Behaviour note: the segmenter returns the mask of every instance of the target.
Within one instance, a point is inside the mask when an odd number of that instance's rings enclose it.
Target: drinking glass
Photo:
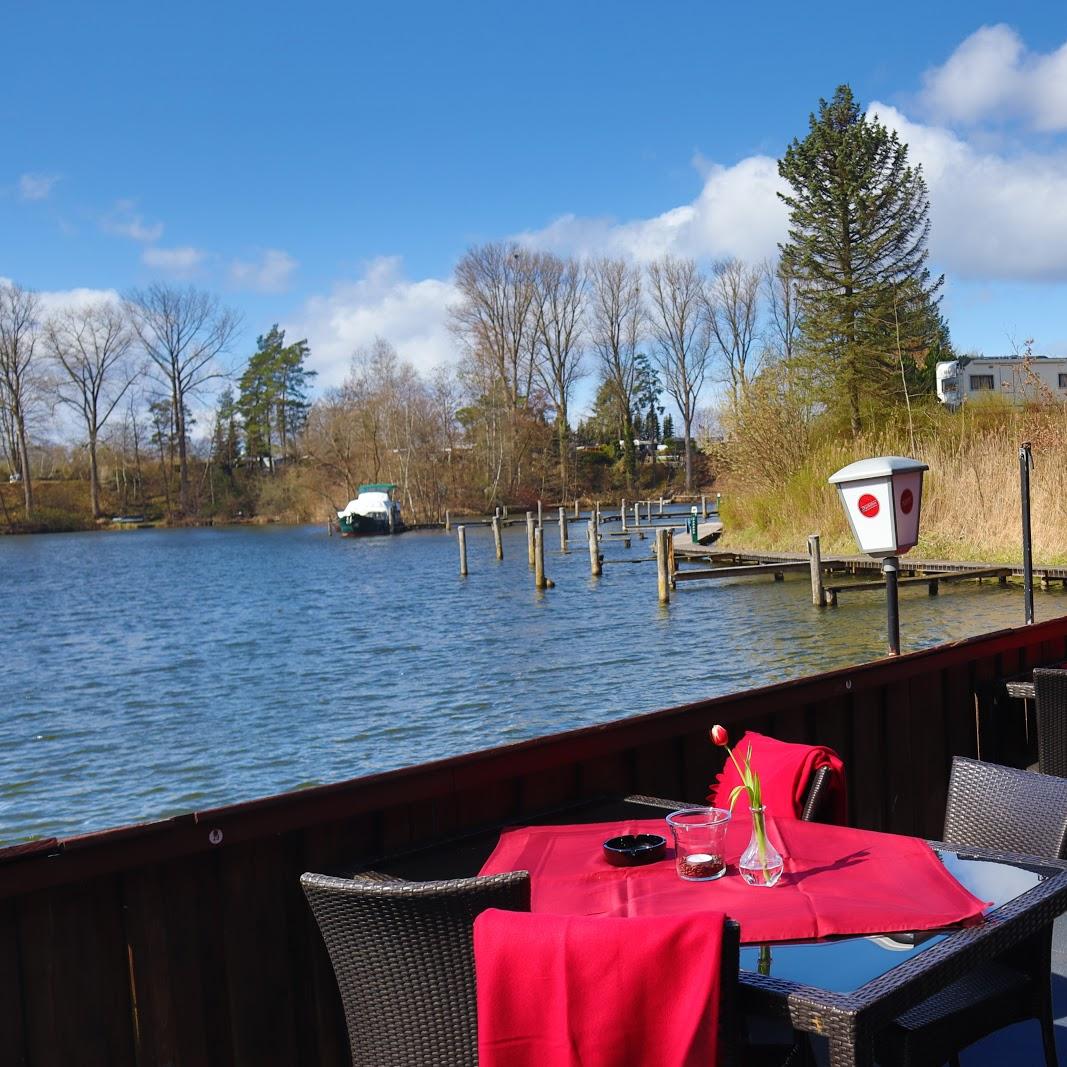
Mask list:
[[[665,817],[674,838],[676,858],[676,872],[681,879],[693,881],[707,881],[717,879],[725,873],[725,842],[726,830],[732,814],[728,810],[711,807],[692,807],[675,812]]]

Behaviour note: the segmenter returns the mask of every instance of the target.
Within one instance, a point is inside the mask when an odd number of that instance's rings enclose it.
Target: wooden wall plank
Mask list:
[[[0,1047],[3,1051],[4,1061],[15,1067],[26,1067],[30,1063],[26,1046],[23,1017],[23,982],[20,960],[20,952],[15,905],[9,901],[0,904]]]
[[[220,880],[227,987],[230,1021],[230,1044],[235,1064],[281,1064],[298,1062],[292,990],[295,977],[291,971],[289,947],[290,935],[285,897],[291,892],[292,871],[286,866],[282,839],[274,838],[237,846],[220,854]]]
[[[121,916],[121,887],[114,877],[42,892],[19,900],[17,908],[23,981],[25,1034],[29,1061],[36,1067],[65,1067],[73,1063],[106,1064],[118,1067],[135,1067],[134,1024],[129,985],[129,967]]]

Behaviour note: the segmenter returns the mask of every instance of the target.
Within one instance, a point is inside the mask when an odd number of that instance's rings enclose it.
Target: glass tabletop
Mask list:
[[[952,932],[923,932],[835,939],[813,942],[775,943],[767,946],[753,945],[741,946],[740,969],[840,993],[850,993],[942,940]],[[1056,872],[1052,869],[997,861],[971,856],[964,850],[939,849],[938,854],[950,872],[975,896],[992,903],[992,911],[1031,889]]]

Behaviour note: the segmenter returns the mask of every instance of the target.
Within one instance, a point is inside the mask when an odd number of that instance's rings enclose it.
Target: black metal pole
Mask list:
[[[899,564],[897,557],[889,556],[882,559],[882,568],[886,582],[887,613],[889,649],[891,655],[900,655],[900,649],[898,595],[898,587],[897,583]]]
[[[1024,611],[1026,624],[1034,624],[1034,607],[1031,522],[1030,511],[1030,470],[1033,464],[1030,442],[1023,442],[1019,449],[1022,526],[1024,593]]]

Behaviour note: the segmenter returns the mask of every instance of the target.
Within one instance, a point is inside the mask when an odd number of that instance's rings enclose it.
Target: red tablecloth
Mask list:
[[[786,859],[782,881],[773,888],[751,887],[742,880],[735,866],[751,835],[750,819],[733,820],[727,833],[727,874],[714,882],[685,882],[676,876],[672,847],[664,860],[644,867],[616,868],[604,861],[600,847],[605,839],[623,833],[659,833],[671,840],[669,830],[661,819],[566,826],[537,826],[504,832],[481,874],[527,869],[531,873],[532,911],[556,914],[627,916],[686,913],[703,910],[722,911],[740,924],[743,942],[779,941],[928,929],[973,921],[988,907],[958,883],[925,842],[916,839],[790,819],[767,819],[770,838]]]
[[[716,1061],[723,919],[721,911],[683,916],[653,916],[629,919],[520,913],[491,909],[479,915],[474,924],[480,1064],[484,1067],[609,1067],[654,1064],[658,1067],[711,1067]]]

